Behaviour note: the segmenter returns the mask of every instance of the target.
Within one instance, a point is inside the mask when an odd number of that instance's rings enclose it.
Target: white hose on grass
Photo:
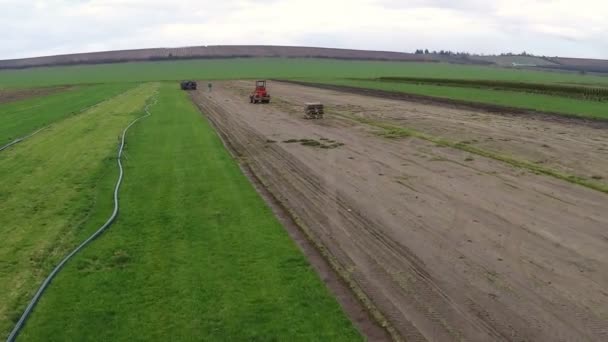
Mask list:
[[[0,151],[2,151],[7,148],[20,142],[31,137],[36,134],[43,130],[51,126],[47,126],[42,128],[41,128],[34,132],[22,137],[18,138],[7,144],[0,147]]]

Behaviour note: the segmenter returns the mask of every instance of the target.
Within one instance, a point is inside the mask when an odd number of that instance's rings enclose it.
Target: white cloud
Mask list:
[[[402,51],[412,51],[418,48],[443,49],[488,53],[524,50],[540,54],[608,58],[608,46],[605,38],[608,33],[608,3],[603,0],[539,0],[535,1],[515,0],[482,1],[418,0],[409,1],[387,0],[243,0],[203,1],[183,0],[179,1],[153,0],[60,0],[25,2],[16,0],[0,0],[0,58],[13,58],[40,55],[116,49],[221,44],[254,44],[301,45]]]

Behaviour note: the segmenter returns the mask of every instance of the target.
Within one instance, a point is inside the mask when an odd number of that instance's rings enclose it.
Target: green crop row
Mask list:
[[[568,97],[587,100],[600,101],[604,101],[608,100],[608,88],[604,87],[577,86],[557,84],[522,82],[518,82],[499,80],[487,80],[436,78],[416,77],[380,77],[378,80],[388,82],[400,82],[424,85],[426,84],[431,85],[458,86],[463,87],[518,91]]]
[[[476,103],[502,106],[506,108],[514,108],[553,113],[571,117],[581,117],[602,120],[608,119],[608,103],[541,94],[509,90],[498,90],[483,88],[468,88],[464,87],[400,82],[382,81],[375,79],[354,79],[333,79],[329,80],[319,79],[311,80],[312,82],[333,85],[377,90],[427,96],[460,101],[471,104]]]

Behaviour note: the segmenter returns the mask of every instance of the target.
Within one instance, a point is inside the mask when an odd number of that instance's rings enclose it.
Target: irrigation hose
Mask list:
[[[122,182],[124,172],[121,159],[125,142],[125,137],[128,129],[141,119],[151,116],[149,108],[158,102],[155,97],[153,102],[147,104],[144,108],[145,114],[135,119],[122,131],[121,140],[118,151],[117,158],[117,162],[119,170],[119,176],[116,183],[113,194],[114,208],[112,214],[102,226],[83,242],[66,256],[59,263],[46,278],[33,297],[8,337],[6,342],[14,342],[29,316],[42,295],[54,278],[68,261],[76,254],[92,241],[102,234],[115,220],[118,215],[119,203],[119,189]]]
[[[7,144],[1,147],[0,146],[0,151],[2,151],[7,148],[20,142],[29,138],[43,130],[49,127],[50,126],[46,126],[46,127],[41,128],[34,132],[22,137],[18,138]]]

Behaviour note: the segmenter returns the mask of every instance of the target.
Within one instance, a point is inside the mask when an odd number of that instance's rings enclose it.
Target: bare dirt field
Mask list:
[[[388,99],[373,99],[375,106],[367,106],[370,96],[361,96],[361,89],[346,88],[350,93],[335,91],[337,87],[329,91],[312,87],[299,87],[296,95],[307,101],[320,101],[327,104],[334,113],[353,118],[363,118],[410,128],[438,137],[445,138],[456,143],[461,143],[556,170],[563,173],[585,178],[598,183],[608,184],[608,122],[580,118],[564,117],[557,114],[551,114],[502,111],[501,115],[485,111],[485,105],[479,105],[481,109],[469,108],[447,100],[434,100],[427,97],[410,97],[417,103]],[[290,98],[295,101],[293,89],[284,90],[284,83],[279,83],[274,92],[282,99]],[[498,107],[490,109],[498,111]],[[433,100],[441,103],[434,104]]]
[[[71,87],[65,86],[60,87],[48,87],[44,88],[24,89],[0,89],[0,103],[5,103],[35,97],[52,94],[69,89]]]
[[[252,82],[215,82],[213,92],[197,91],[192,97],[237,155],[283,205],[343,271],[343,275],[364,292],[397,332],[407,341],[492,341],[606,341],[608,337],[608,194],[511,166],[505,163],[413,137],[390,139],[380,134],[378,126],[366,124],[358,118],[402,124],[425,133],[467,142],[531,160],[542,160],[545,165],[587,175],[606,172],[606,131],[593,127],[513,117],[352,94],[279,83],[269,84],[273,100],[270,105],[251,105],[246,96]],[[321,100],[329,109],[324,120],[303,120],[302,103]]]

